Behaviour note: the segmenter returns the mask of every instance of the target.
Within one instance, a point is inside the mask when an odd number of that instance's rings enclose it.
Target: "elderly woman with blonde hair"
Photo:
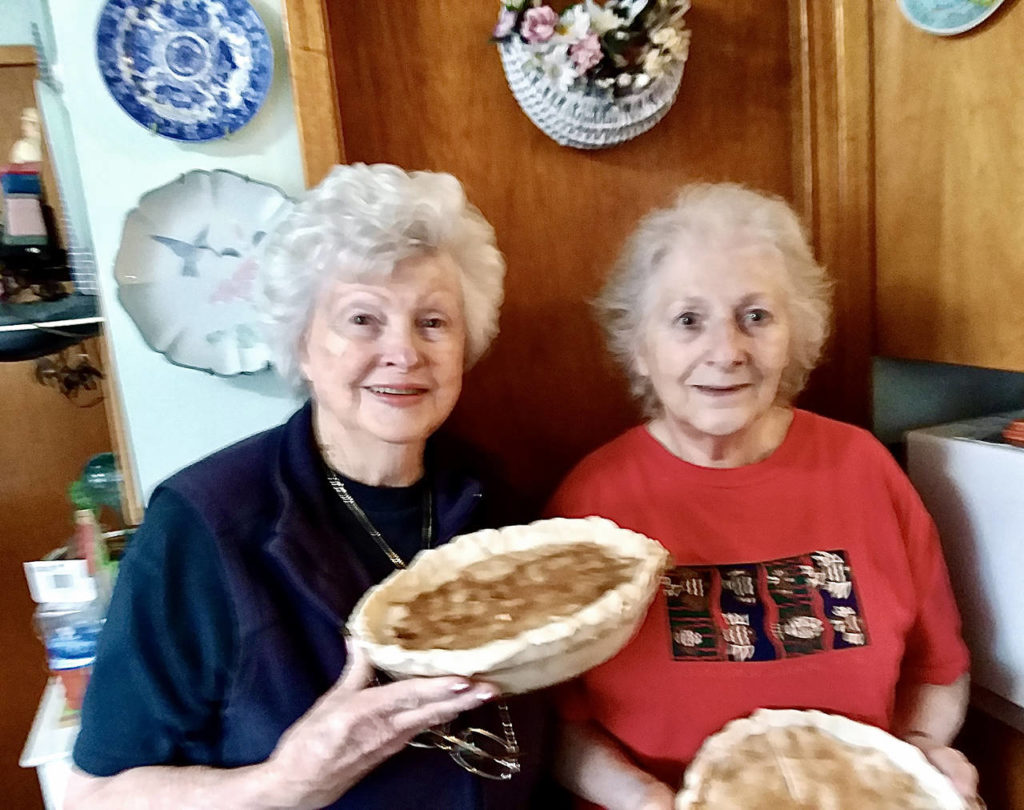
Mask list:
[[[263,263],[263,284],[278,369],[310,398],[285,424],[231,446],[171,477],[157,489],[122,565],[84,705],[67,808],[438,808],[523,807],[530,803],[541,759],[542,708],[534,699],[499,700],[494,686],[457,677],[419,678],[379,685],[361,652],[347,649],[340,628],[362,594],[417,553],[488,522],[480,484],[451,445],[435,435],[459,398],[464,371],[484,353],[496,333],[505,267],[491,228],[451,175],[404,171],[392,166],[339,166],[302,200],[269,238]]]
[[[793,402],[820,356],[830,320],[830,283],[814,258],[798,218],[784,201],[732,184],[699,184],[684,188],[673,206],[647,215],[634,232],[597,305],[611,344],[648,419],[585,458],[565,480],[549,505],[550,514],[574,517],[601,515],[658,540],[672,553],[674,564],[638,635],[618,656],[580,677],[561,697],[564,730],[557,770],[561,780],[587,802],[611,808],[670,808],[686,767],[706,736],[761,707],[816,709],[845,715],[886,729],[917,746],[966,796],[974,794],[977,773],[961,754],[949,746],[966,713],[968,660],[935,527],[906,477],[884,448],[865,431],[795,408]]]

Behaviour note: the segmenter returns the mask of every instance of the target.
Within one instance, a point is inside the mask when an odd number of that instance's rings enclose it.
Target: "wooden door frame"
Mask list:
[[[865,426],[870,424],[871,359],[874,343],[874,178],[871,102],[871,4],[858,0],[789,0],[791,59],[793,75],[793,130],[794,202],[808,223],[818,258],[838,280],[834,300],[834,329],[824,372],[830,415]],[[333,57],[328,33],[325,0],[284,0],[284,21],[306,186],[319,182],[332,165],[345,161]]]
[[[297,126],[306,187],[313,187],[325,176],[332,166],[345,162],[345,153],[340,121],[339,101],[336,87],[333,57],[327,30],[327,12],[324,0],[283,0],[283,16]]]
[[[795,202],[810,229],[816,255],[837,280],[833,302],[834,320],[823,383],[828,387],[829,415],[867,427],[871,424],[871,358],[875,343],[874,174],[874,153],[872,119],[871,3],[860,0],[790,0],[791,58],[794,70],[793,153]]]

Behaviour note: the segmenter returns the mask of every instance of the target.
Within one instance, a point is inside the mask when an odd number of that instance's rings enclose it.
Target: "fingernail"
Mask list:
[[[467,691],[471,688],[471,684],[468,682],[460,682],[455,684],[450,687],[451,691],[458,694],[463,693]]]
[[[498,693],[496,689],[488,686],[478,688],[475,692],[473,696],[482,701],[490,700],[496,697]]]

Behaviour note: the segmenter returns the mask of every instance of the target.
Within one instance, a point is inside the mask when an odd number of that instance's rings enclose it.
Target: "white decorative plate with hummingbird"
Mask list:
[[[268,232],[291,210],[292,202],[280,189],[225,170],[207,171],[195,170],[141,196],[138,206],[127,215],[114,268],[119,300],[133,320],[147,344],[176,364],[227,376],[259,371],[269,365],[270,354],[264,341],[255,291],[261,243]]]

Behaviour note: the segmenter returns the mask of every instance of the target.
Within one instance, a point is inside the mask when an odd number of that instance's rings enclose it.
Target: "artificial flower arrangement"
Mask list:
[[[539,0],[505,0],[491,38],[503,46],[517,44],[525,50],[527,64],[539,71],[561,91],[597,91],[614,98],[643,90],[675,67],[678,74],[688,54],[690,32],[684,26],[683,16],[690,6],[689,0],[609,0],[603,3],[589,0],[569,6],[560,14]]]

